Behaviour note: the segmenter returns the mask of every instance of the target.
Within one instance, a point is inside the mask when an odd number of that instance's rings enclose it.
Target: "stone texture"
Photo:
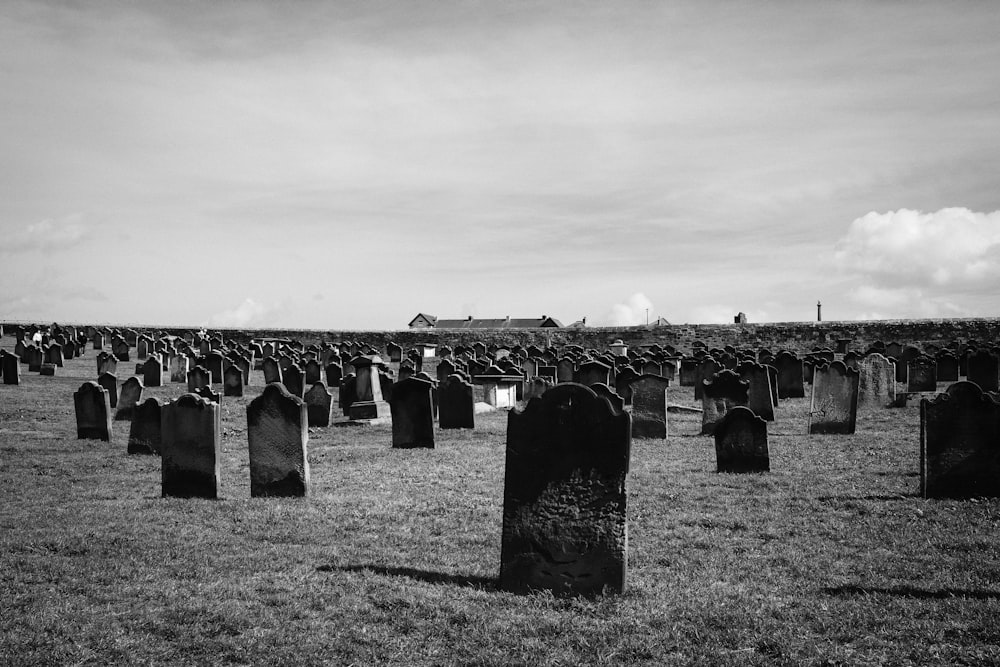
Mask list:
[[[952,384],[946,391],[932,399],[923,399],[920,403],[921,492],[924,498],[937,498],[1000,497],[1000,403],[996,395],[985,394],[977,384],[965,381]]]
[[[787,351],[782,351],[776,356],[772,365],[777,369],[778,379],[777,387],[779,399],[790,398],[800,398],[805,397],[803,367],[803,361]]]
[[[6,385],[20,385],[20,366],[21,360],[19,356],[15,354],[5,353],[2,359],[2,365],[3,383]]]
[[[612,408],[616,412],[623,412],[625,409],[625,402],[623,397],[607,384],[596,383],[589,386],[597,395],[608,400]]]
[[[330,425],[332,415],[333,397],[323,382],[319,381],[311,386],[309,390],[305,393],[304,398],[307,408],[308,425],[311,427],[326,427]]]
[[[859,379],[858,402],[858,410],[862,412],[876,411],[881,409],[894,407],[896,403],[896,391],[894,363],[882,354],[873,352],[866,355],[858,362]]]
[[[712,435],[718,421],[731,409],[736,406],[746,406],[749,399],[749,382],[742,380],[736,372],[731,370],[721,370],[710,379],[703,380],[702,411],[702,425],[701,434],[706,435]]]
[[[161,445],[161,412],[162,406],[156,398],[151,397],[134,408],[131,423],[127,447],[127,454],[145,454],[150,455],[159,453]]]
[[[748,407],[734,405],[716,424],[714,434],[717,459],[717,472],[739,473],[754,472],[766,472],[770,471],[767,434],[767,422]]]
[[[295,497],[308,495],[310,473],[307,453],[308,443],[308,411],[306,403],[300,398],[289,393],[282,383],[269,383],[262,394],[249,403],[247,410],[251,487],[251,497],[272,496]]]
[[[196,394],[188,393],[161,407],[161,449],[162,496],[187,497],[217,498],[220,478],[221,438],[220,406],[202,398]]]
[[[909,360],[907,367],[907,391],[912,392],[935,392],[937,388],[937,363],[935,359],[926,355],[920,355]]]
[[[378,369],[382,364],[381,358],[376,355],[362,355],[352,359],[351,364],[355,370],[354,384],[355,396],[350,405],[349,417],[353,420],[364,420],[384,418],[390,415],[390,407],[383,397],[381,391],[381,383],[378,376]]]
[[[666,439],[668,431],[666,391],[670,384],[669,380],[659,375],[653,374],[645,374],[632,379],[629,384],[632,396],[632,438],[643,438]]]
[[[157,354],[147,355],[147,360],[142,366],[143,371],[142,373],[144,386],[149,387],[158,387],[162,386],[162,376],[163,378],[162,362]]]
[[[528,402],[524,409],[510,411],[508,419],[500,577],[500,589],[523,594],[533,590],[547,590],[557,595],[595,595],[604,592],[621,593],[626,587],[627,553],[626,478],[628,470],[631,440],[631,421],[628,413],[616,413],[607,401],[582,384],[557,385],[541,396]]]
[[[461,376],[453,373],[447,376],[439,385],[439,428],[446,429],[467,428],[472,430],[475,426],[475,412],[474,387]]]
[[[118,391],[117,378],[115,375],[108,373],[102,373],[97,380],[98,384],[108,392],[109,402],[110,407],[113,409],[117,408],[118,402]]]
[[[131,419],[132,411],[142,398],[143,383],[138,377],[130,377],[123,383],[118,399],[117,407],[114,418],[117,421]]]
[[[983,349],[970,354],[967,361],[967,381],[975,383],[984,391],[997,391],[1000,380],[1000,359],[989,350]]]
[[[89,381],[82,384],[80,388],[74,393],[74,403],[76,418],[78,439],[97,439],[109,442],[112,431],[111,418],[111,411],[107,391],[94,381]]]
[[[860,373],[847,367],[839,360],[827,365],[816,367],[811,397],[809,429],[809,434],[851,434],[855,433],[860,377]]]
[[[223,396],[239,397],[244,395],[244,376],[242,370],[235,365],[231,365],[223,372]]]
[[[392,421],[392,448],[413,448],[420,447],[431,448],[435,447],[434,428],[434,414],[431,394],[432,382],[414,376],[400,381],[394,384],[392,398],[390,402]]]
[[[767,366],[756,363],[742,363],[737,367],[737,372],[741,379],[749,383],[748,398],[747,406],[752,412],[766,421],[774,421],[774,412],[773,393]]]

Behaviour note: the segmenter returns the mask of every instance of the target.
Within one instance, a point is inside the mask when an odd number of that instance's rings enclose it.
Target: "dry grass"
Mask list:
[[[0,386],[0,661],[4,664],[638,664],[996,664],[1000,657],[1000,501],[926,501],[918,497],[918,412],[915,406],[861,419],[855,436],[806,436],[807,398],[783,402],[771,431],[771,474],[718,475],[711,438],[698,436],[698,415],[672,414],[668,441],[635,440],[629,482],[629,593],[590,601],[557,599],[545,594],[515,596],[497,591],[506,415],[480,416],[476,432],[439,431],[437,450],[391,450],[389,428],[311,430],[312,495],[304,500],[250,499],[245,406],[262,386],[258,371],[246,398],[224,400],[221,501],[160,499],[158,458],[125,455],[127,427],[119,421],[111,443],[76,440],[71,392],[94,375],[94,353],[90,352],[50,379],[26,373],[21,387]],[[692,404],[689,388],[673,388],[671,402]],[[183,389],[171,386],[146,393],[176,397]]]

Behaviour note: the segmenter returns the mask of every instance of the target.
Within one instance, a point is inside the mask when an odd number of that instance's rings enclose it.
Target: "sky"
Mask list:
[[[554,317],[566,324],[585,318],[590,326],[638,324],[661,317],[673,323],[725,323],[742,310],[751,322],[811,321],[821,300],[824,320],[1000,316],[1000,2],[653,2],[385,1],[343,2],[58,2],[3,0],[0,17],[0,320],[328,329],[403,329],[419,311],[441,317]]]

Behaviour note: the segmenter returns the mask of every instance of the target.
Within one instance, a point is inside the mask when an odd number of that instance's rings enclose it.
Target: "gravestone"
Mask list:
[[[282,383],[282,370],[277,358],[272,356],[273,357],[265,357],[262,364],[262,369],[264,376],[265,383],[269,384],[277,382]]]
[[[924,498],[939,498],[1000,497],[1000,400],[997,395],[984,392],[976,383],[965,381],[950,385],[946,391],[931,399],[923,399],[920,403],[920,420],[921,492]]]
[[[197,365],[187,373],[187,389],[190,394],[203,387],[210,386],[210,375],[208,370],[204,366]]]
[[[392,421],[392,448],[414,448],[418,447],[435,448],[434,429],[434,416],[431,393],[433,384],[429,381],[415,376],[400,381],[394,384],[392,398],[390,402]]]
[[[112,431],[111,420],[111,410],[107,393],[96,381],[86,381],[74,394],[74,403],[76,418],[78,439],[97,439],[109,442]]]
[[[313,385],[322,380],[322,369],[318,361],[311,359],[306,362],[303,370],[304,376],[304,384]]]
[[[109,406],[113,409],[117,408],[118,402],[118,391],[117,378],[115,375],[108,373],[102,373],[97,380],[98,384],[108,392],[109,402]]]
[[[302,371],[297,364],[292,363],[282,370],[282,383],[290,394],[298,398],[302,399],[304,392],[304,380]]]
[[[975,383],[984,391],[997,391],[1000,378],[1000,359],[988,349],[981,349],[970,354],[967,361],[967,381]]]
[[[767,421],[753,412],[750,408],[742,406],[734,406],[716,423],[714,435],[717,459],[717,473],[735,473],[766,472],[770,471],[767,435]]]
[[[718,372],[710,379],[703,380],[702,409],[702,424],[701,435],[713,435],[717,422],[732,408],[738,406],[747,406],[749,398],[749,382],[742,380],[736,372],[726,369]]]
[[[162,406],[156,398],[150,397],[144,402],[136,406],[133,411],[127,447],[127,454],[158,454],[161,446],[161,412]]]
[[[500,576],[500,590],[521,593],[544,589],[558,595],[595,595],[605,592],[625,592],[627,561],[626,475],[628,471],[631,440],[631,419],[627,412],[615,412],[609,403],[587,387],[576,384],[560,384],[527,403],[524,409],[510,411],[508,418]]]
[[[300,398],[289,393],[284,385],[279,383],[269,383],[262,394],[248,404],[247,414],[251,485],[251,497],[277,496],[282,497],[299,497],[307,495],[310,481],[310,471],[307,454],[308,442],[308,411],[306,403]]]
[[[449,376],[455,373],[456,369],[456,365],[449,359],[443,359],[438,363],[436,370],[436,376],[439,383],[443,383]]]
[[[894,363],[882,354],[873,352],[866,355],[859,361],[858,368],[859,373],[858,410],[864,412],[872,411],[894,407],[896,403],[896,388]]]
[[[326,383],[328,387],[339,387],[343,377],[342,367],[338,361],[332,361],[325,367]]]
[[[39,369],[40,375],[45,376],[55,376],[57,366],[52,363],[43,363]]]
[[[651,374],[644,374],[632,379],[629,383],[629,387],[632,397],[632,438],[644,438],[665,439],[668,433],[666,392],[670,383],[667,379],[659,375]]]
[[[616,391],[623,399],[626,406],[632,405],[632,395],[631,382],[640,376],[631,367],[625,366],[616,375],[614,383],[614,387]]]
[[[540,376],[536,376],[526,382],[523,395],[523,400],[528,401],[533,398],[541,396],[555,384],[551,378]]]
[[[203,355],[199,363],[209,371],[211,378],[211,383],[221,383],[223,380],[223,355],[218,351],[212,350]]]
[[[386,346],[387,355],[390,363],[400,363],[402,359],[403,350],[401,346],[393,342],[389,342]]]
[[[558,360],[556,365],[557,371],[557,382],[560,383],[573,382],[575,378],[575,363],[571,358],[563,357]]]
[[[760,417],[766,421],[774,421],[774,404],[772,399],[773,395],[770,379],[770,375],[766,366],[756,363],[743,363],[738,366],[737,372],[741,379],[749,383],[747,407]]]
[[[809,434],[853,434],[855,430],[860,380],[859,372],[848,368],[839,360],[827,365],[816,367],[811,399],[809,429]]]
[[[936,358],[936,373],[938,382],[957,382],[959,379],[959,361],[957,356],[949,352],[941,352]]]
[[[221,393],[214,391],[210,385],[206,385],[198,388],[192,393],[208,401],[218,405],[221,405]]]
[[[92,348],[94,351],[98,351],[103,350],[105,344],[105,340],[104,333],[96,332],[91,336]]]
[[[351,402],[349,415],[352,420],[367,420],[385,418],[391,414],[390,406],[383,399],[381,391],[381,383],[378,376],[378,369],[382,364],[381,358],[376,355],[361,355],[352,359],[351,365],[355,368],[354,387],[356,394],[355,399]]]
[[[935,392],[937,387],[937,361],[933,358],[927,355],[920,355],[909,360],[907,367],[907,392]]]
[[[467,428],[472,430],[475,426],[475,413],[474,386],[458,374],[451,374],[440,382],[438,393],[439,407],[439,428],[446,429]]]
[[[8,385],[20,385],[20,366],[21,360],[18,354],[4,353],[2,361],[3,384]]]
[[[133,377],[128,378],[123,384],[119,394],[117,407],[114,418],[117,421],[127,420],[131,419],[132,411],[141,399],[143,387],[142,381],[137,377]]]
[[[320,381],[313,384],[303,397],[307,407],[308,426],[312,427],[326,427],[330,425],[332,414],[333,397],[323,382]]]
[[[579,366],[577,373],[577,382],[586,386],[597,384],[603,384],[608,385],[610,381],[611,367],[601,362],[595,361],[587,361]]]
[[[473,381],[484,386],[484,401],[495,408],[502,408],[513,407],[517,401],[517,385],[523,382],[523,377],[503,371],[494,365],[490,365],[481,375],[474,376]]]
[[[192,393],[188,393],[161,407],[161,442],[160,446],[162,491],[163,497],[186,497],[217,498],[220,478],[221,436],[220,406]]]
[[[723,369],[720,363],[712,357],[705,357],[699,361],[696,373],[696,382],[694,392],[695,401],[703,398],[704,385],[704,381],[713,377],[717,373]]]
[[[803,361],[787,351],[782,351],[775,357],[773,365],[777,370],[777,386],[779,399],[805,397]]]
[[[921,355],[920,350],[914,346],[905,346],[899,355],[896,367],[896,383],[907,383],[907,370],[910,362]]]
[[[169,358],[169,376],[171,382],[186,382],[189,368],[189,359],[184,354],[171,354]]]
[[[612,408],[615,412],[621,412],[625,410],[625,403],[624,398],[608,385],[598,383],[589,386],[598,396],[606,399],[611,404]]]
[[[223,373],[223,395],[237,397],[244,395],[244,376],[241,368],[231,364]]]
[[[692,357],[682,357],[680,361],[679,386],[696,386],[700,360]]]
[[[162,379],[163,375],[162,362],[157,354],[147,355],[147,360],[142,366],[143,385],[147,387],[158,387],[162,386]]]
[[[122,361],[129,362],[129,347],[128,342],[120,338],[112,341],[112,352],[118,361]]]

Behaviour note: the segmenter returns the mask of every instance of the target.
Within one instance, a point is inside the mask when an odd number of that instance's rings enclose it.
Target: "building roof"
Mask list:
[[[544,315],[539,318],[497,318],[489,319],[468,317],[464,319],[434,319],[433,327],[445,329],[519,329],[526,328],[559,327],[563,326],[557,319]],[[414,321],[420,316],[419,314]]]
[[[419,313],[409,322],[408,326],[413,327],[415,322],[422,318],[426,321],[430,323],[430,326],[435,326],[437,320],[436,316],[423,313]]]

